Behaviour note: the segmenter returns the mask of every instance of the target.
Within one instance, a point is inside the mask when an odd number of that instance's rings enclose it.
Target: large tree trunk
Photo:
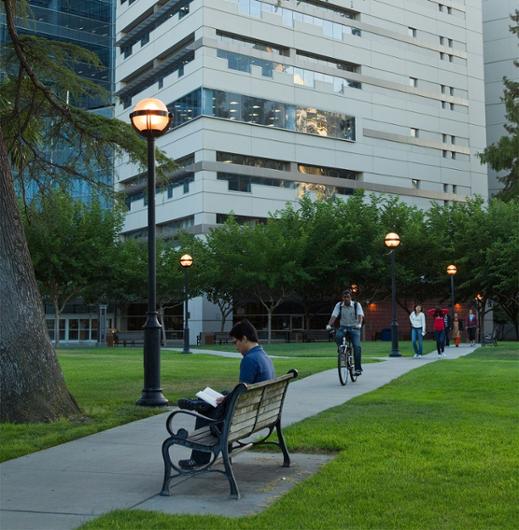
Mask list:
[[[12,422],[51,421],[64,416],[70,416],[80,412],[78,405],[68,391],[45,325],[43,308],[36,282],[33,268],[18,210],[12,175],[2,132],[0,128],[0,403],[0,422]]]

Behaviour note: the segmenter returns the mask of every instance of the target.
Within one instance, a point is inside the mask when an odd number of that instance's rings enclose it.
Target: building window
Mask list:
[[[418,179],[411,179],[413,189],[419,189],[420,187],[420,180]]]
[[[441,46],[444,46],[444,42],[445,38],[443,36],[439,36],[439,41]]]
[[[446,101],[442,100],[441,103],[442,105],[442,109],[445,109],[447,104]]]
[[[140,42],[141,46],[142,46],[146,45],[149,41],[150,39],[149,32],[147,32],[141,37]]]
[[[450,109],[452,112],[454,109],[454,103],[449,103]]]
[[[447,6],[447,14],[449,14],[449,16],[452,12],[452,8],[449,6]]]
[[[355,137],[355,118],[344,114],[320,110],[314,107],[303,107],[232,93],[209,89],[195,91],[168,105],[169,109],[174,115],[174,126],[181,125],[201,114],[215,117],[280,128],[310,134],[354,141]]]
[[[444,60],[444,58],[445,54],[442,52],[440,52],[440,60]]]
[[[454,87],[449,87],[449,94],[452,96],[454,96]]]
[[[290,162],[259,157],[250,156],[226,152],[222,152],[218,151],[216,154],[216,159],[217,161],[231,164],[244,165],[278,170],[283,171],[290,171]]]
[[[362,173],[350,170],[339,168],[328,167],[324,166],[319,166],[304,164],[298,164],[298,172],[305,174],[317,176],[327,176],[337,178],[353,180],[361,180]]]
[[[438,4],[439,11],[442,12],[443,12],[444,8],[444,5],[442,4]]]
[[[443,158],[447,158],[448,151],[446,150],[442,150],[442,154]]]
[[[443,133],[442,136],[442,141],[443,143],[447,143],[447,134]]]
[[[452,185],[452,193],[455,194],[457,193],[457,185]]]
[[[412,87],[417,87],[418,85],[418,79],[414,77],[409,77],[409,85]]]
[[[440,85],[441,89],[441,94],[445,94],[446,86],[444,85]]]
[[[446,193],[448,192],[448,184],[444,183],[443,186],[443,192]]]
[[[453,55],[451,54],[448,55],[449,62],[451,62],[452,64],[453,60]]]
[[[416,28],[412,27],[408,27],[408,35],[411,37],[416,38],[417,34],[417,32]]]
[[[456,159],[456,152],[452,151],[451,152],[451,159]]]
[[[420,137],[419,136],[419,129],[415,128],[410,128],[410,136],[416,138]]]
[[[449,38],[448,41],[448,46],[451,47],[453,46],[453,39]]]
[[[455,144],[456,142],[456,137],[453,135],[451,135],[451,144]]]

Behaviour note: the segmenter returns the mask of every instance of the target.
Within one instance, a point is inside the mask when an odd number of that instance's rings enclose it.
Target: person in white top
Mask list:
[[[414,310],[409,317],[411,325],[411,339],[414,352],[414,358],[421,358],[423,353],[423,338],[426,333],[426,320],[421,305],[415,305]]]

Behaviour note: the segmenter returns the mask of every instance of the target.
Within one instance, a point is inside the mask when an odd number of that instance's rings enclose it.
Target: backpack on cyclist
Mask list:
[[[340,326],[340,322],[342,311],[342,304],[341,304],[339,309],[339,313],[335,320],[333,324],[333,328],[334,326],[337,330]],[[358,315],[358,303],[357,301],[353,301],[354,307],[354,311],[355,319],[357,319]],[[363,316],[361,324],[361,328],[365,323],[365,319]]]

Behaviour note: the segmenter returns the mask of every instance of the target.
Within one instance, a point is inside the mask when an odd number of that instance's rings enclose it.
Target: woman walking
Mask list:
[[[461,342],[461,333],[463,329],[463,320],[459,318],[458,313],[454,313],[454,315],[452,323],[452,337],[454,341],[455,345],[455,347],[459,347],[459,346]]]
[[[440,358],[445,357],[444,348],[445,350],[445,328],[444,315],[448,313],[447,309],[436,308],[428,310],[428,314],[433,317],[433,327],[434,335],[436,342],[437,351]]]
[[[467,327],[468,337],[470,341],[470,345],[472,346],[475,344],[476,334],[478,324],[477,317],[473,310],[474,309],[470,309],[467,318]]]
[[[414,352],[414,358],[421,358],[423,353],[423,338],[426,332],[426,321],[424,313],[422,311],[422,305],[415,305],[414,310],[409,317],[411,325],[411,339]]]

